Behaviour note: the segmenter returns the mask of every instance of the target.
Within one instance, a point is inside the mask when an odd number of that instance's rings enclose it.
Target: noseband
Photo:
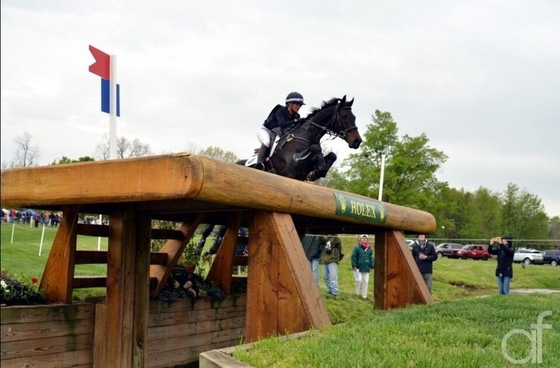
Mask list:
[[[340,110],[351,110],[351,107],[345,107],[337,108],[335,112],[331,117],[328,123],[324,127],[318,124],[311,120],[307,121],[312,125],[322,130],[327,134],[331,136],[336,137],[343,139],[348,132],[359,129],[356,126],[343,130],[336,132],[329,127],[333,126],[336,120],[340,126],[344,126],[342,119],[339,113]]]

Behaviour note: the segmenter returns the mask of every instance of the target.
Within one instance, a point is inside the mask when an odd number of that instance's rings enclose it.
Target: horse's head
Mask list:
[[[338,132],[339,137],[343,138],[348,144],[349,148],[355,149],[359,148],[362,140],[355,122],[356,118],[351,109],[354,99],[347,101],[345,95],[339,102],[336,107],[335,115],[333,117],[333,126],[331,127],[333,131]]]

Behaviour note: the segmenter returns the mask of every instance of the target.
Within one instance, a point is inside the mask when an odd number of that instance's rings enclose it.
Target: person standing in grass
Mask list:
[[[304,236],[304,238],[302,241],[302,245],[307,259],[308,259],[313,275],[317,287],[319,287],[319,271],[318,269],[320,260],[324,245],[326,242],[324,236],[321,236],[309,234]]]
[[[368,235],[360,235],[359,244],[354,247],[351,258],[352,267],[354,271],[355,285],[355,291],[356,295],[361,295],[363,299],[367,298],[368,287],[370,270],[375,267],[373,255],[373,252],[368,242]]]
[[[344,255],[342,253],[342,247],[340,238],[336,235],[331,235],[326,238],[326,241],[320,261],[323,265],[323,276],[327,289],[328,293],[334,297],[338,296],[338,264]]]
[[[424,280],[431,295],[432,292],[432,280],[433,268],[432,263],[438,259],[434,244],[427,241],[425,234],[419,234],[417,239],[413,245],[412,251],[413,257]]]
[[[497,280],[499,293],[502,295],[508,295],[510,292],[510,283],[513,276],[513,268],[512,268],[514,253],[513,242],[513,238],[506,235],[502,237],[494,237],[490,239],[488,250],[489,253],[497,256],[497,267],[495,273]],[[495,242],[500,245],[497,247],[492,247]]]

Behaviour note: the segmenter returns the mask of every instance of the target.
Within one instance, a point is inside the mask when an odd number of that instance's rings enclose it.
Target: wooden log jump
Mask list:
[[[198,225],[203,222],[228,225],[228,230],[207,277],[228,291],[232,281],[231,272],[238,226],[249,227],[247,294],[246,342],[251,342],[270,335],[298,332],[331,325],[299,240],[305,233],[326,234],[375,234],[375,257],[374,302],[376,308],[389,309],[413,303],[431,303],[431,298],[406,245],[403,232],[430,233],[436,229],[435,218],[429,213],[248,168],[186,153],[170,155],[5,170],[2,174],[1,197],[3,206],[62,210],[64,215],[46,265],[41,284],[51,301],[71,302],[72,287],[81,283],[74,279],[74,265],[90,256],[98,263],[107,258],[107,319],[104,334],[109,343],[100,361],[119,362],[120,366],[146,366],[146,356],[144,346],[149,293],[156,295],[166,281],[186,244],[191,240]],[[88,233],[106,234],[110,243],[106,257],[89,255],[76,250],[76,236],[85,229],[77,224],[79,212],[109,215],[108,231],[86,229]],[[153,219],[171,220],[184,223],[170,237],[158,255],[150,255],[150,243],[157,231],[150,226]]]

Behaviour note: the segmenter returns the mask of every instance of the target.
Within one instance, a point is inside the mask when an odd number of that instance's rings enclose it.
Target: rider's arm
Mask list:
[[[283,129],[289,126],[296,124],[298,119],[289,120],[287,111],[284,107],[284,109],[278,109],[278,111],[276,111],[275,116],[277,122],[281,129]],[[299,118],[299,114],[295,116]]]

